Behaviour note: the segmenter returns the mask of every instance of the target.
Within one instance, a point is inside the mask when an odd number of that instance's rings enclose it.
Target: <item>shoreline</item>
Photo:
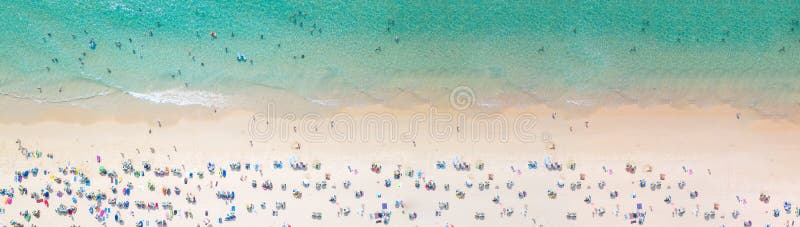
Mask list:
[[[52,121],[73,122],[88,124],[99,121],[113,120],[123,123],[138,122],[161,118],[172,122],[183,119],[216,119],[230,113],[266,111],[270,108],[277,109],[277,114],[318,114],[325,118],[339,113],[379,111],[383,113],[404,113],[427,112],[431,109],[449,114],[466,113],[498,113],[503,114],[523,111],[540,113],[544,112],[555,113],[568,118],[588,118],[599,113],[607,113],[616,112],[624,116],[630,111],[642,112],[652,108],[664,115],[674,113],[683,114],[692,112],[701,113],[712,111],[726,111],[734,116],[738,114],[752,120],[765,120],[777,123],[800,124],[800,114],[784,116],[766,114],[757,109],[740,107],[727,103],[708,103],[704,104],[682,103],[621,104],[585,107],[575,104],[536,103],[523,105],[482,103],[472,97],[470,108],[463,110],[454,109],[448,99],[448,94],[431,95],[435,97],[443,97],[435,100],[425,98],[400,90],[390,99],[377,103],[368,94],[361,97],[353,97],[353,100],[364,99],[353,103],[343,103],[334,99],[310,99],[285,91],[268,88],[248,88],[240,95],[226,97],[226,103],[221,106],[205,106],[193,103],[183,105],[161,101],[157,103],[139,98],[120,92],[107,92],[102,95],[64,102],[50,103],[24,98],[8,96],[0,96],[0,104],[16,110],[0,113],[0,124],[15,122],[34,123],[42,121]],[[506,95],[506,98],[496,99],[492,102],[505,103],[504,99],[513,100],[514,95]]]

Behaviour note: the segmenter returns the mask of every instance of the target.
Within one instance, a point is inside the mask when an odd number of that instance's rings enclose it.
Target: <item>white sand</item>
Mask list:
[[[752,220],[757,227],[770,222],[774,227],[796,220],[798,216],[783,214],[778,218],[771,217],[771,209],[781,208],[784,200],[799,204],[800,185],[795,175],[800,169],[795,163],[800,149],[800,127],[793,123],[762,119],[745,115],[740,121],[734,116],[738,110],[726,107],[676,109],[664,106],[646,107],[624,107],[604,109],[589,115],[560,114],[556,120],[549,118],[553,111],[544,107],[504,110],[503,114],[510,117],[526,111],[538,115],[535,142],[459,141],[454,138],[438,143],[424,130],[416,134],[416,147],[407,142],[307,142],[295,133],[284,141],[277,139],[250,144],[251,136],[247,128],[253,112],[228,110],[178,120],[164,120],[162,129],[156,125],[157,118],[145,116],[146,120],[98,120],[79,123],[54,117],[25,124],[5,123],[0,126],[0,184],[4,188],[17,187],[12,181],[13,171],[36,167],[53,171],[58,166],[73,166],[88,172],[94,181],[87,191],[105,190],[110,198],[131,201],[131,209],[122,213],[128,227],[141,219],[151,221],[165,217],[166,210],[149,211],[135,209],[133,200],[152,202],[172,201],[176,210],[193,212],[194,219],[178,217],[168,223],[173,226],[194,226],[203,222],[203,211],[208,210],[212,223],[227,213],[231,205],[236,205],[238,220],[223,224],[242,226],[280,226],[285,223],[295,226],[374,226],[374,221],[360,214],[362,205],[366,214],[379,211],[381,202],[388,203],[392,212],[391,226],[442,226],[448,223],[458,226],[533,226],[534,222],[546,226],[627,226],[623,214],[635,211],[635,203],[643,203],[648,213],[645,224],[651,226],[741,226],[745,220]],[[27,209],[42,209],[42,217],[30,222],[42,226],[73,224],[92,226],[99,224],[88,213],[88,200],[79,199],[75,220],[55,215],[54,209],[59,203],[72,204],[67,198],[51,198],[49,209],[18,193],[12,205],[0,205],[6,212],[0,216],[0,223],[8,224],[10,220],[25,221],[17,212]],[[136,178],[121,172],[121,152],[140,170],[142,160],[150,161],[154,167],[185,167],[184,175],[191,171],[206,171],[205,180],[191,179],[186,186],[178,177],[155,178],[150,171],[147,177]],[[436,192],[413,188],[414,179],[404,176],[389,188],[383,187],[383,180],[389,178],[398,164],[404,172],[411,169],[424,171],[424,178],[438,182]],[[130,197],[110,193],[110,183],[98,175],[98,165],[120,172],[123,182],[131,181],[137,186]],[[234,161],[261,163],[264,176],[253,171],[231,172],[223,179],[208,174],[205,168],[209,160],[222,169]],[[357,118],[368,112],[393,113],[406,123],[413,110],[398,111],[377,106],[343,109]],[[292,171],[287,165],[291,155],[310,164],[319,159],[322,170]],[[55,158],[26,159],[17,151],[16,138],[29,149],[55,154]],[[31,192],[38,191],[49,181],[58,190],[64,189],[44,176],[22,181]],[[639,179],[655,182],[661,172],[667,175],[661,190],[637,187]],[[213,196],[217,190],[235,190],[237,198],[229,205]],[[474,165],[472,171],[455,171],[449,163],[456,156]],[[546,171],[542,160],[548,156],[565,164],[563,171]],[[181,187],[181,196],[161,196],[160,186]],[[477,185],[491,173],[495,175],[491,190],[479,191]],[[325,173],[331,173],[328,189],[316,191],[313,183],[323,179]],[[271,214],[275,201],[287,201],[287,209],[274,218]],[[434,216],[438,201],[449,201],[451,207],[439,217]],[[569,188],[583,172],[587,176],[582,189],[571,192]],[[705,221],[703,212],[712,210],[714,202],[720,205],[716,219]],[[272,180],[276,189],[264,192],[259,186],[266,179]],[[378,175],[368,171],[372,162],[382,163],[383,171]],[[628,161],[639,166],[634,176],[623,171]],[[191,192],[197,196],[198,204],[187,204],[183,195]],[[672,216],[673,208],[686,208],[686,215],[681,218]],[[339,207],[352,209],[350,217],[337,217]],[[606,209],[605,217],[592,217],[593,207]],[[772,195],[769,205],[757,201],[760,193]],[[528,170],[526,166],[528,160],[538,160],[539,170]],[[447,161],[447,170],[437,170],[434,165],[437,160]],[[272,169],[272,160],[284,160],[283,170]],[[509,217],[499,216],[503,208],[514,208],[514,214]],[[480,221],[472,218],[475,211],[485,212],[487,219]],[[542,140],[543,135],[550,136],[557,149],[547,149],[549,143]],[[557,199],[547,199],[546,192],[549,188],[559,193]],[[144,188],[148,179],[158,187],[155,193]],[[292,188],[303,192],[303,199],[291,198]],[[394,200],[404,200],[406,209],[394,209]],[[466,191],[466,199],[460,200],[454,195],[457,189]],[[311,220],[313,211],[323,212],[323,220]],[[578,220],[566,220],[567,211],[577,212]],[[366,194],[361,200],[354,197],[354,190],[363,190]],[[611,200],[608,193],[614,189],[620,192],[619,198]],[[249,203],[256,205],[255,213],[248,213],[244,207]],[[483,171],[474,168],[479,159],[487,164]],[[569,160],[577,163],[576,171],[566,170]],[[735,221],[731,216],[732,210],[740,210],[743,214]],[[412,222],[406,215],[416,211],[420,218]],[[681,191],[677,186],[678,180],[685,180],[688,186]],[[697,199],[689,199],[689,190],[700,191]],[[747,205],[737,204],[736,195],[747,199]],[[527,190],[528,198],[518,199],[517,192]],[[506,180],[514,180],[515,186],[510,190],[505,187]],[[596,187],[601,179],[608,183],[603,191]],[[353,181],[349,190],[341,187],[344,180]],[[331,195],[337,195],[338,205],[327,202]],[[673,205],[662,202],[666,195],[672,195]],[[310,189],[300,186],[303,179],[311,181]],[[256,189],[249,188],[252,178],[260,184]],[[500,205],[490,201],[494,195],[500,195]],[[559,179],[567,185],[562,190],[555,186]],[[593,204],[584,204],[583,199],[589,193]],[[613,170],[613,176],[602,172],[603,166]],[[464,182],[469,179],[476,185],[466,189]],[[691,176],[682,170],[683,165],[695,172]],[[210,181],[219,181],[219,187],[209,188]],[[302,145],[298,151],[291,148],[296,141]],[[103,157],[102,163],[93,162],[97,154]],[[268,203],[265,211],[258,206],[261,201]],[[348,172],[348,166],[358,170],[358,175]],[[511,173],[511,166],[521,170],[521,174]],[[287,184],[287,191],[279,190],[282,183]],[[652,166],[652,172],[644,172],[647,165]],[[584,128],[584,121],[590,121],[590,128]],[[620,209],[619,217],[614,214],[617,205]],[[320,120],[323,127],[328,125],[327,120]],[[697,206],[700,217],[693,215]],[[449,182],[451,191],[443,190]],[[426,107],[412,109],[425,112]],[[278,119],[270,124],[282,124]]]

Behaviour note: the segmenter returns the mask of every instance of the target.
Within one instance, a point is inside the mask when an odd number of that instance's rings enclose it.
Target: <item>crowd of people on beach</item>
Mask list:
[[[166,226],[176,219],[193,220],[199,227],[220,224],[234,224],[239,216],[267,214],[276,217],[290,208],[291,201],[278,200],[270,203],[252,198],[241,198],[241,191],[231,190],[219,181],[225,178],[239,178],[239,183],[249,190],[288,193],[295,199],[303,199],[303,194],[311,191],[331,193],[326,202],[320,201],[317,206],[337,206],[337,213],[331,214],[318,210],[308,210],[311,220],[350,216],[353,212],[349,206],[340,206],[340,198],[349,194],[358,200],[369,194],[384,200],[377,210],[365,210],[364,205],[355,213],[376,223],[390,224],[399,213],[412,222],[425,215],[435,218],[446,217],[452,200],[479,199],[469,194],[483,192],[496,193],[486,205],[497,205],[508,199],[500,196],[499,192],[506,190],[514,192],[521,201],[533,196],[554,200],[565,199],[560,194],[584,192],[583,203],[594,208],[590,215],[568,209],[563,211],[563,218],[573,221],[583,217],[602,218],[610,214],[626,223],[644,225],[660,201],[648,201],[637,199],[643,193],[658,193],[663,195],[663,204],[672,208],[672,218],[701,217],[710,223],[717,219],[729,217],[746,226],[755,225],[740,209],[723,207],[725,203],[747,204],[746,196],[736,196],[735,201],[714,201],[713,206],[701,210],[698,204],[691,213],[687,213],[688,204],[677,204],[672,197],[687,197],[694,202],[702,196],[698,188],[691,188],[683,177],[697,173],[690,167],[682,166],[683,176],[669,176],[662,172],[654,180],[641,177],[641,172],[653,173],[653,167],[648,165],[640,166],[632,162],[627,163],[621,176],[631,180],[640,190],[626,192],[606,180],[614,175],[613,167],[604,167],[597,173],[582,172],[575,161],[563,162],[549,156],[539,160],[527,160],[520,169],[510,165],[511,174],[522,176],[528,172],[542,171],[554,175],[557,180],[541,183],[549,185],[547,190],[539,192],[523,188],[512,179],[499,179],[483,161],[467,161],[456,157],[449,161],[441,160],[432,161],[430,168],[403,168],[401,164],[391,171],[385,171],[381,161],[370,164],[368,174],[374,176],[385,190],[398,187],[405,182],[413,186],[407,189],[421,193],[443,191],[455,195],[450,198],[440,198],[432,204],[434,213],[423,213],[407,208],[407,198],[382,198],[386,191],[364,191],[364,187],[349,180],[359,174],[359,167],[348,165],[346,172],[353,175],[334,175],[324,168],[325,164],[319,161],[306,162],[293,157],[283,160],[273,160],[269,166],[258,162],[208,162],[204,168],[193,169],[184,167],[155,166],[148,161],[136,161],[128,159],[120,163],[105,163],[99,154],[92,162],[93,167],[80,167],[71,164],[59,165],[55,163],[13,171],[13,185],[2,185],[1,193],[3,204],[0,208],[0,218],[11,226],[33,226],[61,221],[75,221],[76,216],[89,216],[99,224],[107,225],[113,222],[122,225],[149,226]],[[800,209],[788,200],[772,205],[770,195],[765,192],[758,195],[758,202],[775,207],[765,212],[774,217],[789,217],[785,224],[793,227],[795,218],[800,217]],[[302,179],[299,188],[289,182],[274,182],[267,176],[282,171],[303,175],[310,171],[324,172],[319,179]],[[31,161],[46,163],[54,158],[54,154],[28,149],[19,141],[20,162]],[[448,171],[450,168],[458,174],[473,172],[484,177],[458,182],[454,179],[432,179],[427,171]],[[535,214],[529,213],[526,207],[502,206],[498,215],[506,218],[521,217],[537,225]],[[612,201],[627,193],[635,201],[635,209],[625,210],[619,206],[606,208],[595,202],[599,199]],[[217,206],[231,206],[227,213],[210,213],[209,208],[196,204],[201,199]],[[493,214],[477,208],[472,215],[476,221],[482,221]],[[568,180],[555,176],[567,171],[578,172],[577,178]],[[36,201],[33,207],[15,207],[19,199]],[[144,219],[142,213],[165,212],[161,218]],[[159,194],[158,199],[137,197],[142,191]],[[212,190],[217,198],[202,198],[203,190]],[[102,181],[110,182],[110,187],[100,187]],[[244,211],[237,210],[237,205],[244,207]],[[95,225],[91,223],[75,223],[85,225]],[[290,226],[288,219],[284,226]],[[257,210],[268,211],[261,214]]]

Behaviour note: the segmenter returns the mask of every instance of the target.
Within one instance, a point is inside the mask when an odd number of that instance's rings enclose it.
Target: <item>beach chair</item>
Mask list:
[[[474,214],[474,218],[477,220],[484,220],[485,218],[485,214],[482,212],[477,212]]]
[[[568,212],[566,216],[567,219],[570,220],[576,220],[577,218],[577,214],[574,212]]]

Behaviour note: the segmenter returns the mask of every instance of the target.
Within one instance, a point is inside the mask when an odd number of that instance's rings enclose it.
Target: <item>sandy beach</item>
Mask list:
[[[793,174],[799,170],[793,161],[800,146],[800,127],[792,122],[748,115],[728,106],[699,107],[627,106],[602,109],[589,114],[559,113],[543,105],[494,112],[510,119],[525,113],[536,115],[531,132],[534,140],[511,138],[506,141],[484,137],[462,140],[457,135],[470,132],[468,127],[460,127],[447,137],[438,137],[424,129],[417,131],[410,141],[370,138],[347,140],[317,140],[308,132],[324,130],[333,115],[321,114],[319,123],[303,126],[301,121],[267,117],[270,126],[288,131],[286,138],[274,137],[267,138],[253,129],[255,119],[265,113],[245,110],[213,110],[205,108],[178,108],[193,117],[173,118],[163,114],[163,120],[145,115],[121,120],[74,120],[43,117],[27,123],[3,123],[0,132],[2,155],[2,186],[15,193],[12,204],[3,204],[2,221],[47,226],[56,223],[70,223],[78,225],[115,225],[115,214],[127,226],[141,221],[155,227],[160,219],[173,226],[220,225],[274,226],[342,226],[375,224],[377,220],[396,226],[479,226],[492,225],[527,226],[618,226],[640,220],[648,226],[740,226],[749,220],[756,226],[793,224],[798,216],[796,206],[784,212],[784,201],[796,204],[798,183]],[[341,109],[337,112],[359,120],[376,113],[390,113],[403,125],[417,112],[430,112],[430,105],[399,110],[377,105],[362,107]],[[70,183],[73,191],[105,193],[106,199],[94,201],[72,195],[54,196],[65,189],[65,185],[54,182],[55,177]],[[169,202],[173,207],[150,210],[135,208],[135,201],[160,203]],[[89,186],[73,180],[74,174],[62,174],[57,168],[74,169],[91,181]],[[41,193],[50,185],[49,207],[30,198],[32,193]],[[61,204],[78,208],[74,215],[59,216],[54,209]],[[129,162],[145,176],[123,173],[123,162]],[[179,170],[180,175],[155,176],[158,168]],[[40,217],[26,221],[20,212],[40,210]],[[112,187],[120,190],[128,184],[134,186],[129,196],[109,191]],[[97,170],[101,167],[117,174],[116,184]],[[217,192],[235,192],[235,198],[228,201],[216,197]],[[39,176],[12,177],[37,167]],[[124,210],[108,203],[112,198],[117,204],[128,200],[130,207]],[[291,163],[306,164],[305,170],[292,170]],[[163,193],[166,188],[180,190],[180,195]],[[445,115],[475,114],[442,110]],[[547,164],[560,164],[560,170],[548,170]],[[456,170],[456,163],[470,165],[469,169]],[[389,219],[375,218],[376,213],[391,214]],[[274,185],[270,191],[261,187],[268,180]],[[768,203],[758,201],[761,194],[771,197]],[[625,172],[628,164],[637,167],[634,173]],[[234,220],[218,222],[230,214],[236,215]],[[370,171],[373,164],[380,165],[380,173]],[[191,193],[197,203],[189,203],[185,197]],[[62,112],[79,107],[57,106]],[[148,172],[142,168],[145,161],[153,167]],[[292,196],[295,189],[303,194],[299,199]],[[285,202],[285,208],[276,208],[276,202]],[[435,188],[425,189],[429,181],[435,183]],[[106,208],[109,213],[98,216],[98,211]],[[282,168],[276,168],[273,162],[282,162]],[[21,194],[20,187],[26,188],[28,195]],[[154,186],[153,192],[147,189],[148,182]],[[321,219],[311,218],[318,211]],[[209,162],[216,167],[209,172]],[[327,187],[316,189],[323,182]],[[781,214],[773,217],[776,208]],[[299,125],[301,132],[292,131]],[[575,219],[567,218],[572,211]]]
[[[800,217],[800,67],[800,3],[780,2],[514,1],[140,1],[94,0],[76,2],[9,0],[0,5],[0,139],[0,226],[283,226],[656,226],[794,226]]]

